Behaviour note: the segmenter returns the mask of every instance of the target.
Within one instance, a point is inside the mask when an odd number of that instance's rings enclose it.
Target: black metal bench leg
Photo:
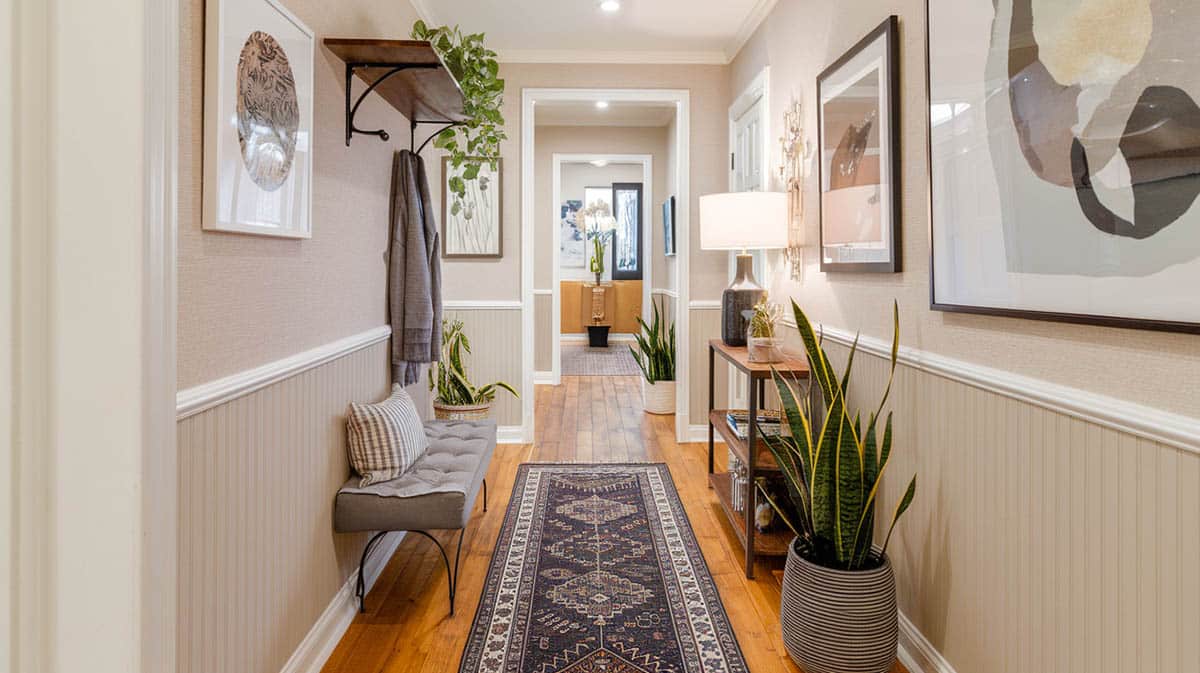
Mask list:
[[[462,543],[465,532],[465,528],[460,530],[455,559],[453,568],[452,568],[447,554],[442,544],[432,535],[426,531],[418,530],[408,531],[419,534],[431,540],[435,545],[442,556],[447,572],[449,589],[450,609],[450,615],[454,616],[454,608],[457,586],[458,572]]]
[[[486,478],[482,480],[483,494],[483,510],[486,514],[487,510],[487,495],[488,491]]]
[[[365,594],[366,590],[365,583],[364,570],[365,562],[373,548],[380,539],[390,531],[379,531],[368,542],[363,551],[360,562],[356,587],[356,595],[359,600],[360,605],[359,610],[360,613],[365,611]]]

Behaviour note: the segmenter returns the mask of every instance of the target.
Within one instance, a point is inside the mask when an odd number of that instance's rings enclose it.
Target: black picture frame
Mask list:
[[[663,214],[664,248],[664,256],[669,257],[676,256],[676,197],[672,196],[662,204]]]
[[[902,193],[901,164],[899,18],[892,14],[817,76],[817,100],[819,106],[824,106],[823,84],[863,51],[877,41],[883,38],[886,59],[879,85],[885,89],[886,110],[881,110],[879,114],[886,116],[890,131],[887,141],[881,143],[890,156],[881,158],[881,167],[886,166],[890,172],[888,179],[890,190],[890,202],[882,205],[885,213],[890,213],[890,224],[881,223],[891,234],[887,261],[842,262],[827,261],[825,250],[824,168],[826,163],[822,124],[823,110],[819,107],[817,117],[818,159],[818,182],[819,258],[821,272],[859,272],[894,273],[902,271]]]
[[[643,230],[644,222],[643,183],[612,183],[612,202],[613,216],[617,218],[618,196],[619,192],[635,192],[637,196],[637,211],[634,235],[637,243],[637,268],[633,270],[623,270],[619,268],[617,252],[621,234],[620,225],[613,233],[612,280],[642,280],[644,273],[644,263],[645,251]]]
[[[927,196],[930,208],[927,232],[929,243],[929,306],[931,310],[947,313],[967,314],[1117,328],[1196,334],[1200,334],[1200,323],[1063,312],[980,306],[939,302],[936,293],[936,276],[937,270],[935,250],[936,240],[935,232],[938,222],[933,206],[934,200],[932,112],[932,93],[930,0],[925,0],[925,45],[924,72],[926,97],[924,115],[926,130],[926,171],[928,187]]]

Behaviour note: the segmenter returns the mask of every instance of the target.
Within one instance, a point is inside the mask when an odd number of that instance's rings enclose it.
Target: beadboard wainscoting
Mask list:
[[[535,327],[534,343],[535,347],[535,359],[534,364],[537,377],[543,382],[551,383],[552,379],[553,357],[553,349],[559,346],[553,343],[553,296],[550,289],[543,290],[535,289],[534,293]]]
[[[709,340],[721,337],[721,306],[719,301],[693,301],[689,303],[690,317],[690,376],[688,441],[707,442],[708,384],[708,370]],[[724,401],[728,399],[729,368],[718,361],[715,368],[714,397],[717,407],[725,407]]]
[[[889,405],[895,414],[895,446],[880,500],[881,511],[891,512],[913,472],[918,474],[917,498],[897,529],[890,551],[896,568],[905,655],[915,669],[982,673],[1132,671],[1167,673],[1200,669],[1200,534],[1200,421],[903,348]],[[855,407],[873,410],[887,382],[887,343],[865,338],[855,359],[850,395]],[[827,351],[840,372],[854,336],[840,330],[826,330]],[[788,329],[789,349],[800,350],[796,329]]]
[[[523,379],[521,334],[521,303],[517,301],[445,301],[443,306],[444,318],[462,320],[472,348],[467,367],[470,380],[476,385],[504,380],[520,392]],[[520,437],[519,427],[522,423],[522,405],[520,400],[504,391],[498,391],[491,416],[500,426],[499,441],[518,441]]]
[[[178,394],[179,575],[178,672],[187,673],[226,671],[253,673],[317,670],[353,617],[352,586],[366,535],[336,535],[332,525],[333,495],[350,474],[345,447],[344,415],[350,401],[376,401],[386,396],[389,388],[387,327],[345,340]],[[374,554],[376,569],[395,547],[392,543]]]

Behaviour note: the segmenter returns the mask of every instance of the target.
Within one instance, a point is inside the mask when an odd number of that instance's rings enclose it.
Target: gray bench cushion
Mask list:
[[[425,431],[430,443],[426,452],[407,472],[392,480],[360,487],[358,476],[351,479],[337,492],[333,525],[338,532],[457,529],[466,526],[496,445],[496,425],[494,421],[433,421],[425,424]]]

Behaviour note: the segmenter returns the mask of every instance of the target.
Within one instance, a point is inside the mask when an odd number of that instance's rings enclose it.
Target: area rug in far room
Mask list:
[[[460,666],[460,673],[746,673],[747,667],[668,470],[661,464],[521,464],[512,496]]]

